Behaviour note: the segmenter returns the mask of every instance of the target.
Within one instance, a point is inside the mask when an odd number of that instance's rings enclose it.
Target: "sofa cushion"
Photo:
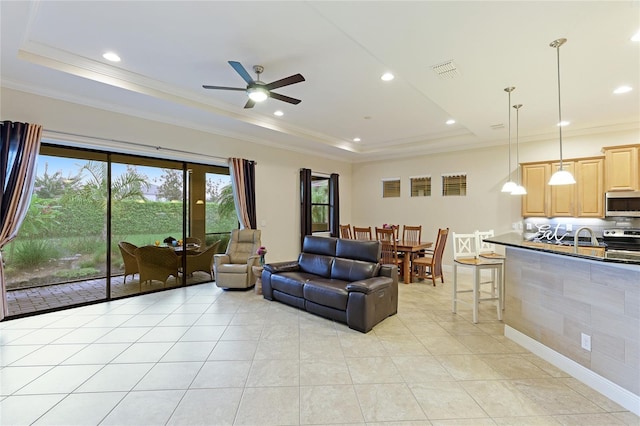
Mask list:
[[[347,259],[335,258],[331,270],[331,278],[347,281],[349,282],[358,281],[370,278],[378,274],[379,264],[377,263],[358,261]]]
[[[334,258],[330,256],[302,252],[299,257],[298,262],[301,271],[322,277],[329,278],[331,271],[331,267]]]
[[[341,280],[317,277],[315,277],[307,281],[304,286],[303,293],[306,300],[314,302],[318,304],[341,310],[346,310],[348,298],[348,293],[346,289],[348,282]]]
[[[286,272],[282,273],[271,275],[271,286],[274,290],[278,290],[289,295],[297,297],[303,297],[303,287],[308,280],[315,278],[315,275],[302,272]]]
[[[337,239],[336,238],[313,236],[305,236],[303,243],[303,247],[302,252],[309,253],[324,255],[329,256],[335,256]]]
[[[366,241],[360,240],[338,239],[336,245],[336,257],[339,257],[376,263],[381,259],[381,243],[378,241]]]

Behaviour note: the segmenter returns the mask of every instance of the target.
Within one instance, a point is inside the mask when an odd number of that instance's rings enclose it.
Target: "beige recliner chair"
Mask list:
[[[256,278],[253,273],[252,266],[259,266],[259,256],[255,253],[261,245],[261,230],[244,229],[232,231],[228,246],[225,254],[218,254],[214,255],[214,262],[215,282],[218,287],[223,288],[246,288],[251,287],[255,284]]]

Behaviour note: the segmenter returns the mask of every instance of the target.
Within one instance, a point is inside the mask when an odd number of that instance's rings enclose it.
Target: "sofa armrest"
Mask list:
[[[263,269],[271,273],[293,272],[301,270],[297,261],[290,261],[288,262],[282,262],[265,264]]]
[[[348,284],[346,288],[348,292],[357,292],[367,294],[369,294],[383,288],[391,286],[393,283],[393,279],[389,277],[380,276],[378,277],[374,277],[364,280],[353,282]]]

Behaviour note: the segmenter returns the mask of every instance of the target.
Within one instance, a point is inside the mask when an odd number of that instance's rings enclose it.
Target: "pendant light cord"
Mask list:
[[[558,112],[559,120],[558,124],[559,128],[559,134],[560,156],[560,169],[558,170],[563,170],[563,157],[562,134],[562,129],[561,104],[561,95],[560,72],[560,55],[559,51],[560,49],[560,45],[556,46],[557,54],[557,73],[558,79],[557,77],[558,95]]]

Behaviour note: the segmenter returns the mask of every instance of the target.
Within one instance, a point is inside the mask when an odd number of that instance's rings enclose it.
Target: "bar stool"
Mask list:
[[[493,300],[497,301],[497,312],[498,320],[502,320],[503,291],[502,290],[502,262],[481,258],[479,259],[476,240],[476,233],[470,234],[457,234],[453,231],[452,235],[453,239],[454,269],[452,312],[457,313],[457,302],[468,303],[467,301],[458,298],[458,294],[471,292],[473,296],[472,306],[473,308],[473,323],[477,323],[478,319],[479,303],[483,301],[489,301]],[[473,269],[473,287],[469,290],[458,290],[457,275],[458,271],[458,267],[468,267]],[[481,273],[484,269],[492,271],[492,281],[486,282],[492,284],[492,293],[491,297],[481,297]],[[494,285],[497,290],[497,297],[493,291]]]
[[[494,237],[494,230],[489,230],[487,231],[476,231],[476,245],[478,248],[478,253],[479,257],[500,262],[502,266],[502,290],[503,294],[501,308],[504,312],[505,290],[505,276],[505,256],[495,252],[495,245],[484,241],[485,239]],[[492,295],[495,295],[495,287],[493,287]],[[491,277],[494,281],[495,284],[495,278]]]

